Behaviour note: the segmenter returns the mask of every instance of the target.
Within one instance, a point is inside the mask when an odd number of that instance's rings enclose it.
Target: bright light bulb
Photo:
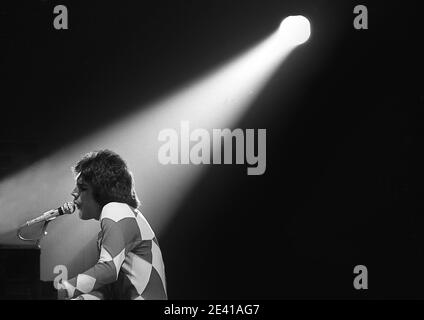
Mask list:
[[[296,16],[290,16],[284,19],[280,25],[279,33],[292,45],[298,45],[302,44],[308,40],[311,32],[310,27],[310,23],[308,19],[303,16],[298,15]]]

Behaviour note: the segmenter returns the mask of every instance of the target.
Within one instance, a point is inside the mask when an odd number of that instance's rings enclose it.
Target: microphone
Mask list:
[[[44,213],[40,216],[31,220],[28,221],[23,225],[27,227],[40,222],[45,221],[49,221],[54,219],[58,216],[60,216],[66,214],[73,214],[76,208],[75,204],[72,202],[68,202],[56,209],[50,210]]]

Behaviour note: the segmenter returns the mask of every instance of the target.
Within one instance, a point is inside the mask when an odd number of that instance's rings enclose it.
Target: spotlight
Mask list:
[[[311,32],[310,29],[310,23],[308,19],[303,16],[298,15],[296,16],[290,16],[284,19],[280,25],[279,31],[282,36],[292,45],[296,46],[302,44],[308,40]]]

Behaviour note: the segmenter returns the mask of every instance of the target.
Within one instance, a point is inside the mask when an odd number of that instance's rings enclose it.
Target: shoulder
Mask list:
[[[132,210],[128,205],[124,203],[114,202],[110,202],[103,207],[100,218],[101,221],[107,218],[112,220],[115,222],[117,222],[125,218],[135,218],[134,214]]]

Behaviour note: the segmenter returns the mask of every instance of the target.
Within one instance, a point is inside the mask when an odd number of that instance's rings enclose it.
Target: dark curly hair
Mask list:
[[[88,153],[80,160],[73,169],[75,174],[79,174],[84,181],[92,186],[94,199],[98,202],[101,207],[110,202],[118,202],[125,203],[132,207],[137,208],[140,204],[135,191],[133,178],[131,172],[129,171],[125,162],[119,155],[112,151],[106,149]]]

